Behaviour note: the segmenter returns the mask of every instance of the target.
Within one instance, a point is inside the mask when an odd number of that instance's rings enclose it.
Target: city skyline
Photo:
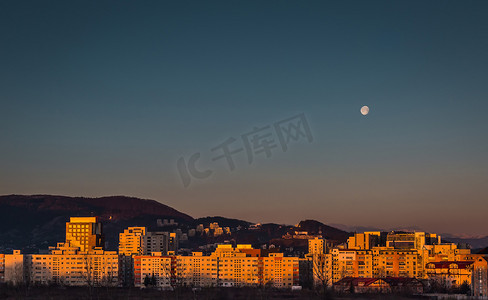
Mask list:
[[[362,293],[415,295],[428,294],[435,292],[468,294],[475,297],[488,295],[488,262],[485,248],[475,254],[465,245],[443,241],[439,234],[424,232],[390,232],[370,231],[353,233],[335,237],[310,222],[286,229],[284,236],[244,244],[239,242],[249,232],[270,231],[260,224],[240,226],[221,227],[217,221],[181,226],[173,220],[158,220],[158,231],[150,231],[144,226],[128,227],[119,232],[118,251],[108,251],[104,243],[103,226],[98,217],[70,217],[65,227],[65,242],[58,242],[42,253],[27,253],[14,249],[9,253],[0,253],[0,284],[18,288],[33,285],[34,289],[44,286],[66,286],[88,287],[91,298],[95,289],[108,288],[117,293],[131,287],[152,289],[170,292],[192,288],[203,289],[208,293],[220,288],[269,288],[294,291],[315,290],[322,299],[328,298],[326,294]]]
[[[18,1],[0,3],[0,35],[5,42],[0,49],[0,194],[45,194],[94,197],[121,195],[153,199],[194,217],[221,216],[249,221],[291,224],[310,218],[324,223],[383,228],[414,227],[425,231],[474,236],[487,236],[488,191],[484,185],[488,178],[487,110],[488,28],[487,2],[424,1],[276,2],[224,2],[146,3],[86,1],[82,3]],[[285,152],[272,131],[275,146],[270,153],[255,153],[252,162],[246,154],[244,135],[258,128],[274,129],[276,123],[298,115],[305,116],[312,138],[291,142]],[[187,161],[195,153],[202,153],[197,169],[214,171],[205,178],[193,178],[188,186],[183,185],[178,159]],[[233,171],[210,150],[233,137],[243,150],[236,154]],[[370,113],[362,116],[360,108],[367,104]]]

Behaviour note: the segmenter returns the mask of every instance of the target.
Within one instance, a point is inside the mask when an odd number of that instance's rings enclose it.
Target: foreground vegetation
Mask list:
[[[194,289],[188,288],[171,291],[161,291],[154,289],[118,288],[98,288],[78,287],[62,287],[58,286],[42,287],[15,287],[4,285],[0,285],[0,299],[91,299],[103,300],[122,299],[160,299],[177,300],[181,299],[216,300],[234,299],[239,300],[263,300],[286,299],[324,299],[324,295],[317,291],[307,290],[295,291],[287,290],[256,288],[218,288]],[[325,299],[410,299],[407,297],[392,295],[338,295],[328,294]]]

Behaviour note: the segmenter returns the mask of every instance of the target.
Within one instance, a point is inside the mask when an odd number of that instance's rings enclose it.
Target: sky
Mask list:
[[[488,157],[488,73],[488,1],[21,1],[1,1],[0,14],[0,194],[48,194],[97,197],[111,195],[125,195],[157,200],[194,217],[219,215],[251,221],[294,224],[304,219],[315,219],[325,223],[393,228],[409,226],[440,233],[488,235]],[[364,104],[371,108],[365,117],[359,111]]]

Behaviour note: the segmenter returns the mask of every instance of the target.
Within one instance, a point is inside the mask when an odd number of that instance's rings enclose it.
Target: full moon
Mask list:
[[[367,115],[369,112],[369,108],[368,106],[365,106],[361,107],[360,111],[362,115]]]

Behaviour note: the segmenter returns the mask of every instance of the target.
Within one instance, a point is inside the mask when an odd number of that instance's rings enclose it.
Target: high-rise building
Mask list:
[[[396,249],[415,249],[419,251],[423,249],[425,245],[429,245],[440,244],[441,240],[441,237],[437,235],[423,232],[390,232],[387,236],[387,240],[386,247],[392,247]]]
[[[324,254],[326,253],[326,240],[321,238],[316,237],[316,238],[308,240],[308,253],[309,255]]]
[[[104,247],[104,241],[102,231],[102,224],[99,222],[97,217],[71,217],[69,222],[66,223],[66,243],[68,243],[72,246],[77,247],[82,251],[89,251],[96,247]]]
[[[488,296],[488,263],[486,259],[480,256],[474,261],[472,269],[472,283],[471,281],[472,296],[481,298]]]
[[[24,256],[20,250],[14,250],[12,254],[6,254],[4,257],[4,281],[9,282],[15,285],[22,284],[24,281]]]
[[[142,249],[143,247],[143,255],[150,255],[154,252],[161,253],[164,255],[166,255],[169,249],[170,233],[166,232],[147,232],[142,238],[143,244]]]
[[[134,262],[133,255],[140,255],[144,254],[144,237],[146,233],[146,227],[130,227],[126,229],[125,228],[124,232],[119,234],[119,271],[120,280],[123,286],[132,286],[134,282],[133,273],[134,275]]]
[[[262,266],[262,270],[263,274],[260,280],[260,284],[265,285],[270,285],[274,287],[281,288],[290,288],[293,286],[298,284],[299,266],[297,257],[284,257],[283,253],[271,253],[267,256],[259,257],[260,261],[258,266]]]
[[[354,236],[348,238],[348,248],[351,249],[357,249],[368,250],[372,248],[380,245],[380,242],[381,232],[366,232],[362,233],[355,233]]]
[[[388,247],[376,247],[372,249],[373,257],[373,277],[410,277],[421,278],[422,269],[422,257],[416,249],[396,249]]]
[[[235,248],[230,245],[219,245],[215,251],[211,256],[218,258],[218,285],[221,286],[228,287],[258,285],[263,281],[264,270],[265,266],[260,261],[260,257],[261,250],[257,249],[253,249],[250,245],[239,245]]]
[[[313,284],[317,286],[322,285],[328,285],[332,283],[332,255],[327,253],[327,240],[320,238],[316,237],[313,239],[308,239],[308,253],[306,256],[306,261],[301,261],[302,271],[302,281],[306,281],[308,277],[313,280]]]
[[[143,239],[146,232],[146,227],[130,227],[126,229],[125,228],[124,232],[119,234],[119,254],[128,256],[133,255],[140,255],[144,254],[143,243]]]
[[[179,239],[181,235],[181,233],[176,233],[169,233],[168,246],[168,251],[173,251],[171,252],[177,253],[179,248]]]

